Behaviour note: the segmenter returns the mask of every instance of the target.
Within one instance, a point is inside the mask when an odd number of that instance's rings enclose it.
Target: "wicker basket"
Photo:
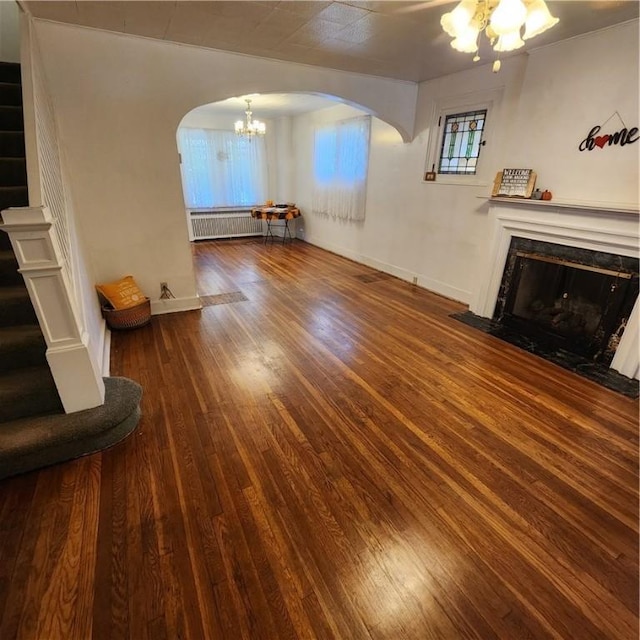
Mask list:
[[[123,330],[141,327],[149,323],[151,318],[151,313],[150,300],[147,298],[144,302],[138,305],[124,309],[116,310],[108,306],[102,306],[102,314],[106,321],[108,328],[116,330]]]

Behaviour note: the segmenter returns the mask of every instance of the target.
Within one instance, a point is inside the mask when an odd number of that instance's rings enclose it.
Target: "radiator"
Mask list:
[[[252,218],[248,211],[224,212],[201,212],[197,213],[191,212],[189,216],[189,230],[190,240],[238,237],[260,235],[264,234],[262,221]]]

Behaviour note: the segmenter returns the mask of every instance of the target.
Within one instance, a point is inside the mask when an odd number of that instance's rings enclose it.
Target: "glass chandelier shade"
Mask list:
[[[455,39],[451,42],[451,46],[458,51],[468,53],[474,53],[478,48],[478,44],[477,42],[480,31],[475,25],[468,25],[465,29],[460,32]]]
[[[526,40],[534,37],[545,31],[549,28],[556,25],[559,21],[559,19],[551,15],[548,8],[543,0],[534,0],[529,7],[525,27],[525,33],[522,40]]]
[[[559,22],[558,18],[552,16],[544,0],[462,0],[455,8],[441,17],[441,25],[444,31],[452,37],[451,46],[458,51],[469,53],[476,53],[474,60],[478,60],[478,36],[484,31],[494,51],[499,52],[513,51],[525,45],[524,41],[539,35]],[[524,35],[520,34],[524,25]]]
[[[496,8],[491,12],[489,22],[493,30],[498,36],[509,35],[518,31],[526,21],[527,13],[527,9],[521,0],[501,0]]]
[[[252,119],[252,112],[250,107],[251,101],[250,99],[244,99],[247,104],[247,108],[245,111],[245,120],[239,120],[235,122],[235,130],[236,134],[244,136],[251,137],[258,135],[265,135],[266,131],[265,123]]]
[[[525,42],[521,39],[519,31],[514,31],[509,33],[500,35],[493,49],[498,52],[505,52],[512,51],[524,46]]]

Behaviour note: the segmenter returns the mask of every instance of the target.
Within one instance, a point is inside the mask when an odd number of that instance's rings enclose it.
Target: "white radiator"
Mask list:
[[[226,211],[224,212],[190,212],[188,216],[189,222],[189,232],[190,240],[211,239],[263,235],[263,221],[252,218],[249,211]]]

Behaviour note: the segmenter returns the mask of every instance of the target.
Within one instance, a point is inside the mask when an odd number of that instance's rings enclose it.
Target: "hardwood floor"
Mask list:
[[[638,637],[638,404],[449,318],[463,306],[303,243],[269,246],[250,240],[198,244],[193,248],[200,290],[208,305],[200,311],[154,317],[151,326],[112,336],[112,373],[137,379],[144,386],[143,415],[137,432],[109,451],[0,482],[0,638],[55,639],[305,639],[384,640],[548,638],[634,640]]]

